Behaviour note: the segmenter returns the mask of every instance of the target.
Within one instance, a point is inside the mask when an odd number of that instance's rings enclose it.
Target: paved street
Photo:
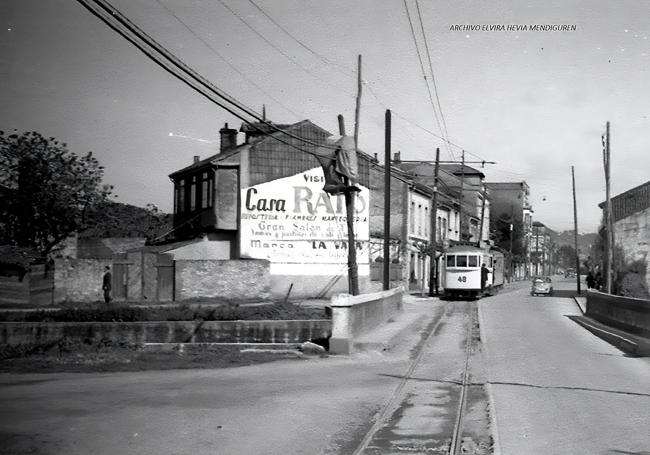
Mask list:
[[[580,313],[572,299],[557,297],[531,297],[528,287],[479,302],[487,373],[495,406],[498,442],[503,455],[536,454],[650,454],[650,358],[627,358],[623,353],[581,328],[566,316]],[[575,289],[575,282],[555,278],[556,289]]]
[[[420,330],[415,330],[390,354],[368,353],[347,357],[314,358],[303,361],[284,361],[242,368],[105,374],[0,375],[0,437],[6,453],[65,454],[349,454],[354,451],[410,368],[410,352],[421,338]],[[487,383],[496,448],[494,453],[507,454],[650,454],[650,437],[647,433],[650,404],[650,359],[628,358],[566,317],[580,311],[570,297],[530,297],[527,283],[516,283],[505,292],[478,302],[483,346],[471,357],[471,383],[476,387]],[[466,316],[451,310],[425,348],[421,363],[412,372],[413,381],[404,385],[405,399],[397,401],[363,453],[394,453],[400,447],[410,448],[415,440],[437,450],[445,445],[444,434],[453,424],[454,393],[450,386],[461,374]],[[411,303],[426,308],[427,318],[420,329],[442,317],[445,302],[426,300]],[[568,281],[555,286],[568,289],[574,285]]]

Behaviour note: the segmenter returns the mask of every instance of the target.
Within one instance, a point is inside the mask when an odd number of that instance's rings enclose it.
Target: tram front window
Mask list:
[[[468,265],[470,267],[478,267],[478,256],[469,256],[469,260]]]
[[[468,257],[465,255],[460,255],[456,256],[456,266],[459,267],[467,267],[468,265]]]
[[[455,267],[455,256],[452,255],[448,255],[446,259],[447,267]]]

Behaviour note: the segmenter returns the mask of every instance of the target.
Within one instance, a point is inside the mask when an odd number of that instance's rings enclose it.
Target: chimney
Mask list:
[[[401,161],[401,152],[399,151],[397,152],[395,152],[394,155],[393,162],[398,163],[402,162]]]
[[[237,147],[237,135],[238,133],[236,129],[232,129],[228,128],[228,123],[225,123],[224,128],[220,129],[220,152],[233,148]]]
[[[196,155],[194,156],[193,157],[193,163],[195,163],[199,162],[200,158],[200,156]]]

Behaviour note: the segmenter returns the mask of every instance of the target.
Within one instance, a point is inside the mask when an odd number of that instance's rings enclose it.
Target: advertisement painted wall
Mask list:
[[[322,169],[319,167],[288,177],[241,189],[241,222],[240,255],[245,258],[268,259],[271,263],[271,273],[312,274],[330,275],[346,269],[348,256],[347,223],[344,195],[330,196],[322,191],[324,180]],[[369,189],[360,185],[361,192],[355,193],[355,207],[354,230],[356,238],[357,260],[360,275],[368,274],[369,250]]]

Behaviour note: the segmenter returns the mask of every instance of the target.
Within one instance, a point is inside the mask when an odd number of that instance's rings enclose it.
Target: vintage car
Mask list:
[[[553,295],[553,286],[552,279],[548,276],[537,276],[532,279],[531,296],[542,295]]]

